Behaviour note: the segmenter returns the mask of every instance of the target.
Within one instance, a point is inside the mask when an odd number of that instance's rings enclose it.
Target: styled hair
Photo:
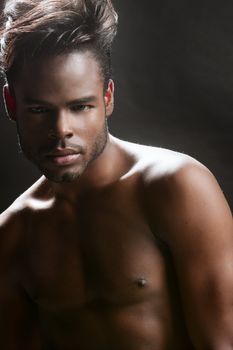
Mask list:
[[[78,51],[90,50],[99,64],[100,70],[106,87],[111,76],[111,49],[112,43],[117,31],[117,27],[118,17],[110,0],[7,0],[3,12],[2,27],[0,31],[1,48],[0,55],[0,65],[1,71],[9,83],[15,79],[23,64],[29,62],[35,58],[42,58],[47,55],[56,55]]]

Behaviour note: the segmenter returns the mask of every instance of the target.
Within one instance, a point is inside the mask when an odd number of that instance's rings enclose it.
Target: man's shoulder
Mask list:
[[[177,202],[183,193],[192,198],[191,194],[196,191],[196,194],[206,192],[208,192],[208,188],[220,190],[218,184],[212,172],[203,164],[194,158],[186,154],[163,148],[136,145],[138,157],[136,164],[141,175],[142,183],[147,194],[147,192],[154,197],[160,198],[160,204],[162,199],[164,200],[169,198],[169,202],[173,197]]]
[[[184,188],[185,185],[188,185],[198,181],[213,180],[214,177],[210,170],[203,164],[194,158],[186,154],[162,148],[150,147],[145,150],[144,157],[142,154],[141,163],[143,164],[142,169],[143,178],[145,184],[152,187],[157,185],[161,188],[164,186],[165,189],[169,189],[173,191],[179,188]]]
[[[140,155],[137,162],[137,165],[141,173],[142,195],[146,215],[152,227],[158,226],[155,230],[161,233],[162,237],[167,241],[173,237],[177,237],[179,232],[184,239],[184,232],[192,232],[188,235],[191,240],[194,229],[200,232],[209,222],[208,227],[226,225],[232,232],[232,217],[231,212],[221,189],[216,179],[209,169],[197,160],[185,154],[164,149],[141,146],[136,146]]]
[[[142,145],[128,142],[124,142],[124,146],[126,150],[134,159],[133,166],[130,172],[139,172],[143,179],[145,184],[149,186],[155,186],[158,182],[161,186],[162,181],[168,184],[168,179],[172,180],[185,177],[193,173],[193,171],[201,173],[203,177],[211,175],[210,171],[201,163],[192,157],[186,154],[179,152],[163,148],[151,146]]]
[[[21,232],[25,231],[28,219],[33,213],[48,206],[48,202],[46,199],[46,192],[48,192],[46,186],[46,180],[42,177],[37,181],[16,199],[0,216],[0,247],[6,245],[2,243],[7,241],[6,240],[16,239],[17,236],[20,240]]]
[[[153,214],[164,215],[166,219],[171,216],[171,212],[181,216],[180,208],[192,208],[193,214],[198,211],[198,206],[208,206],[214,201],[224,206],[226,205],[225,199],[218,183],[211,171],[204,165],[189,155],[162,148],[133,144],[128,143],[125,148],[135,156],[135,161],[132,172],[140,175],[143,197],[144,202],[149,207]]]

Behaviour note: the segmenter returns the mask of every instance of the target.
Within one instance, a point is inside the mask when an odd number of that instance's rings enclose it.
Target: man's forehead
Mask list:
[[[15,81],[15,85],[21,88],[25,88],[32,85],[33,88],[39,87],[40,88],[49,88],[50,85],[64,85],[66,86],[71,85],[78,86],[76,85],[103,84],[103,77],[98,63],[94,56],[89,52],[73,52],[57,55],[52,55],[40,57],[32,60],[30,62],[23,65]]]
[[[82,53],[77,52],[56,56],[50,56],[45,59],[39,59],[32,61],[29,65],[24,67],[21,72],[19,77],[16,81],[15,88],[16,97],[22,101],[30,98],[45,101],[51,101],[51,103],[58,103],[59,99],[65,103],[65,102],[89,96],[100,96],[103,92],[104,81],[100,72],[98,64],[94,58],[87,53]]]
[[[69,74],[82,77],[84,74],[87,78],[90,76],[94,76],[102,79],[102,77],[99,63],[94,55],[91,51],[75,51],[71,52],[52,55],[45,55],[30,59],[31,60],[25,60],[23,64],[19,73],[19,78],[25,79],[26,78],[30,79],[31,77],[35,77],[43,75],[48,76],[54,75],[58,77],[60,73],[60,75],[67,75]]]

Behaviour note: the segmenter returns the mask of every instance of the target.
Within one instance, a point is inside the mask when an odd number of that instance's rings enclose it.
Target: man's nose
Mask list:
[[[57,138],[61,139],[70,138],[73,136],[72,119],[68,112],[62,111],[63,112],[59,112],[54,115],[51,127],[49,131],[49,137],[52,138]]]

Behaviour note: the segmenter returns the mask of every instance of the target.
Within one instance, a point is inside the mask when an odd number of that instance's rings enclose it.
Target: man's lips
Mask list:
[[[51,162],[58,165],[67,165],[71,164],[77,160],[80,157],[81,153],[76,151],[67,149],[68,150],[56,150],[46,155],[46,158]]]

